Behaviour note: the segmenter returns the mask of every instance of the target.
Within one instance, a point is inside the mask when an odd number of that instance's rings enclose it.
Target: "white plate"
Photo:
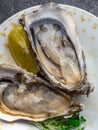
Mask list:
[[[76,21],[78,32],[83,45],[84,51],[85,51],[86,61],[87,66],[88,76],[89,81],[93,83],[95,85],[95,89],[93,93],[91,94],[89,98],[85,97],[86,96],[81,96],[79,100],[83,103],[85,104],[85,108],[83,112],[81,114],[86,117],[87,121],[87,122],[85,130],[97,130],[98,128],[98,95],[98,89],[97,85],[98,77],[98,68],[97,70],[98,64],[98,18],[91,14],[85,11],[78,8],[66,5],[62,5],[61,4],[62,8],[66,8],[68,11],[72,12],[74,17]],[[9,32],[13,26],[18,25],[18,20],[21,15],[21,14],[25,13],[30,12],[33,10],[35,10],[40,7],[38,6],[34,6],[36,7],[29,8],[18,13],[6,20],[5,22],[0,25],[0,63],[5,62],[12,63],[10,64],[15,64],[8,50],[6,45],[7,43],[7,37]],[[38,129],[27,123],[23,121],[21,122],[8,123],[1,121],[0,122],[0,130],[15,130],[19,129],[24,130],[38,130]]]

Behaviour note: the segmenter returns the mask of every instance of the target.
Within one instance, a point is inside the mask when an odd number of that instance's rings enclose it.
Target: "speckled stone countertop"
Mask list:
[[[52,1],[53,2],[64,4],[71,5],[81,8],[90,12],[97,16],[98,16],[98,0],[0,0],[0,24],[9,17],[13,15],[14,14],[19,11],[27,8],[33,6],[41,4],[47,3]]]

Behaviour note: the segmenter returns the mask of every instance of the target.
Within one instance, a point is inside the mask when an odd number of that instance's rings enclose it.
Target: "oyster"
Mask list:
[[[29,73],[19,67],[12,66],[4,64],[2,65],[0,65],[0,118],[7,121],[12,121],[21,119],[35,121],[40,121],[50,118],[63,115],[70,115],[83,109],[83,105],[81,105],[78,101],[64,93],[59,90],[54,90],[49,83],[48,83],[39,77],[31,73]]]
[[[60,5],[53,3],[48,3],[50,4],[43,5],[39,7],[39,9],[30,13],[24,14],[20,20],[20,22],[25,26],[25,30],[28,32],[29,38],[31,42],[32,47],[36,55],[40,67],[49,81],[54,85],[52,86],[57,86],[70,92],[78,93],[87,95],[91,92],[93,91],[94,87],[92,84],[87,81],[87,77],[85,59],[81,44],[79,38],[77,31],[75,22],[71,14],[64,9],[61,8]]]

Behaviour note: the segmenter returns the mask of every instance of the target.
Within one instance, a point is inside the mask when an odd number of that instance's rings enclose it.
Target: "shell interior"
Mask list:
[[[77,31],[76,25],[72,15],[64,9],[62,9],[58,4],[52,3],[48,3],[50,4],[43,5],[36,11],[24,15],[23,19],[24,21],[25,30],[27,31],[29,38],[31,42],[32,48],[35,51],[36,57],[39,63],[40,68],[44,71],[43,72],[49,81],[55,86],[59,87],[68,91],[74,91],[84,94],[88,94],[93,91],[93,85],[88,82],[87,79],[86,68],[85,59],[80,40]],[[85,84],[86,88],[82,86]]]
[[[25,71],[20,68],[7,65],[0,65],[0,112],[4,114],[4,115],[8,115],[11,117],[13,117],[12,120],[10,118],[6,118],[7,121],[11,121],[19,119],[24,119],[34,121],[41,121],[50,118],[63,115],[70,115],[83,109],[83,106],[77,101],[73,98],[67,95],[59,90],[54,90],[51,85],[42,79],[32,74]],[[0,118],[3,119],[3,117]]]

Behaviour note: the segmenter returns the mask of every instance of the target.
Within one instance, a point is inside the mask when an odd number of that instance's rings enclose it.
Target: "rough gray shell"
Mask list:
[[[60,5],[54,3],[51,3],[40,6],[38,10],[28,13],[22,16],[21,22],[24,26],[29,36],[29,38],[31,42],[32,48],[34,51],[36,55],[39,65],[45,76],[54,86],[59,87],[68,91],[69,92],[80,94],[84,94],[88,95],[89,93],[93,91],[94,87],[91,83],[88,82],[87,77],[85,60],[83,51],[82,46],[79,39],[75,22],[72,15],[64,9],[61,8]]]
[[[54,117],[63,115],[67,116],[80,111],[83,109],[83,105],[78,102],[78,101],[64,93],[59,90],[54,90],[52,86],[48,83],[39,77],[31,73],[29,73],[19,67],[12,66],[4,64],[2,65],[0,65],[0,118],[7,121],[13,121],[21,119],[33,121],[42,121],[46,119]]]

